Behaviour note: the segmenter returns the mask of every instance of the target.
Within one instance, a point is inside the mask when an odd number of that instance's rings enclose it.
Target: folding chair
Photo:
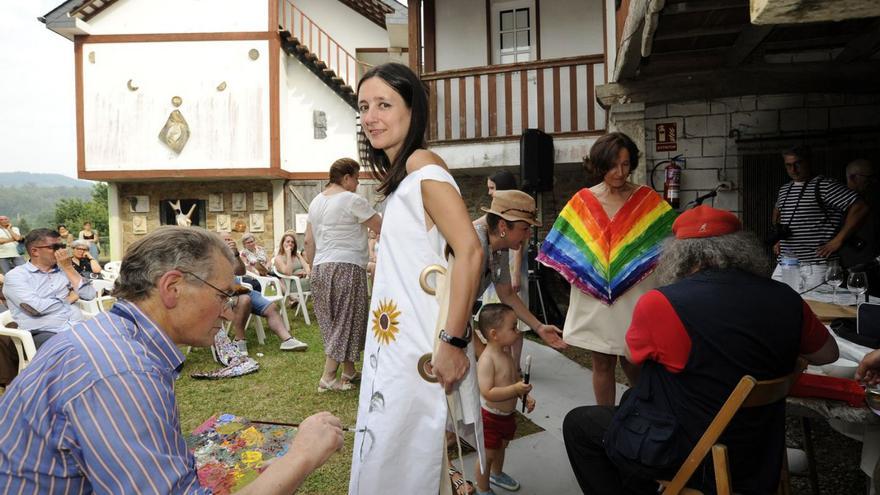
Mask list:
[[[14,322],[9,310],[0,313],[0,335],[10,337],[15,345],[19,360],[18,371],[20,373],[28,366],[33,359],[36,353],[36,348],[31,334],[29,331],[17,329],[11,326]]]
[[[295,310],[294,317],[298,315],[301,309],[304,319],[306,325],[310,325],[310,318],[306,304],[312,291],[304,291],[302,287],[302,277],[283,275],[273,268],[273,272],[276,277],[286,283],[286,297],[298,303]]]
[[[727,447],[717,442],[739,409],[768,405],[784,399],[799,376],[807,366],[805,358],[799,358],[794,371],[790,374],[780,378],[758,382],[752,376],[746,375],[740,380],[671,481],[659,481],[663,490],[663,495],[691,494],[700,494],[700,491],[684,487],[711,449],[717,490],[718,495],[731,495],[732,489],[727,451]],[[783,475],[780,482],[786,482],[787,476]]]
[[[93,287],[97,293],[95,300],[100,311],[104,312],[108,311],[112,304],[107,304],[109,300],[115,302],[116,298],[110,295],[115,283],[107,280],[96,279],[91,282]]]

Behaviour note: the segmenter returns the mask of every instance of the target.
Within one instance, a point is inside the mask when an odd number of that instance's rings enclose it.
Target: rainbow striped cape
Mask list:
[[[676,215],[668,203],[650,188],[643,186],[635,191],[613,218],[609,219],[601,204],[589,189],[585,188],[574,195],[561,212],[552,229],[543,243],[537,258],[539,262],[557,271],[574,286],[604,303],[609,305],[652,272],[658,260],[662,242],[671,232],[671,227]]]

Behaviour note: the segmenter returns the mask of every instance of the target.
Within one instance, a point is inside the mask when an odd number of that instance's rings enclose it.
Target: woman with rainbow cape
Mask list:
[[[629,176],[638,166],[638,147],[626,134],[615,132],[600,137],[592,147],[589,156],[585,158],[585,167],[603,180],[598,185],[578,191],[564,207],[543,244],[536,260],[559,272],[572,286],[563,337],[568,344],[592,351],[594,392],[598,405],[614,406],[615,388],[614,372],[618,358],[630,383],[634,384],[638,376],[638,368],[625,359],[625,333],[630,324],[633,309],[640,296],[656,286],[652,274],[658,260],[662,243],[671,232],[671,226],[676,216],[674,210],[651,188],[629,182]]]

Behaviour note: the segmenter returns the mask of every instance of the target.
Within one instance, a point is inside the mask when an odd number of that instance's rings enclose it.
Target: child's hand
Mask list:
[[[530,392],[533,385],[524,383],[524,381],[519,381],[513,385],[516,396],[520,397],[524,396]]]
[[[526,408],[527,412],[531,413],[534,410],[536,403],[535,399],[530,395],[527,395],[525,399]]]

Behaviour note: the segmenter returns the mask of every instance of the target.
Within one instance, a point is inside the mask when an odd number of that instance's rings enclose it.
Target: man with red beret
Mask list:
[[[769,264],[756,237],[743,231],[739,219],[731,213],[701,205],[680,215],[673,224],[674,237],[666,242],[657,270],[662,286],[643,295],[636,304],[626,338],[629,361],[642,366],[638,382],[624,395],[618,408],[587,406],[574,409],[564,418],[563,433],[569,459],[583,492],[591,494],[656,493],[656,479],[671,479],[742,376],[747,374],[763,381],[792,373],[799,354],[815,365],[834,361],[838,355],[837,344],[799,295],[786,285],[769,279]],[[771,405],[740,411],[720,439],[728,447],[734,491],[738,493],[775,493],[784,453],[784,400]],[[696,471],[690,484],[698,489],[715,491],[711,460]]]

